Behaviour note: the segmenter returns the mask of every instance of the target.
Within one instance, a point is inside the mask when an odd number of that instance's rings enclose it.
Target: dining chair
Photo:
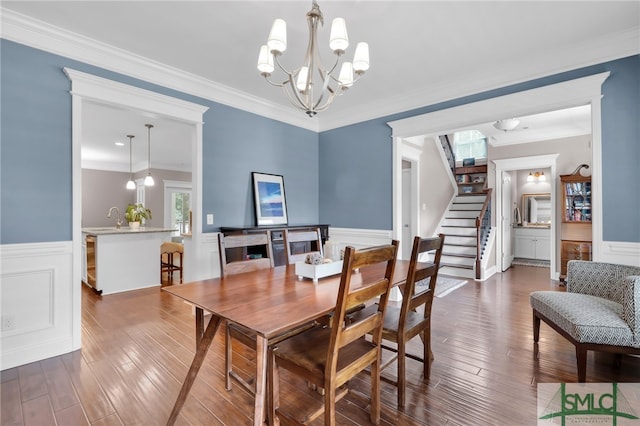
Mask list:
[[[296,262],[305,261],[307,254],[318,253],[322,256],[323,252],[321,233],[319,228],[312,230],[293,230],[285,229],[283,235],[285,250],[288,264],[295,264]]]
[[[270,238],[268,230],[259,233],[228,235],[219,234],[219,249],[222,277],[256,270],[273,268],[274,264]],[[255,335],[251,336],[251,332],[234,324],[227,324],[225,328],[225,362],[226,376],[225,383],[227,391],[232,389],[231,378],[235,380],[251,393],[255,395],[255,386],[252,379],[246,380],[233,370],[232,353],[233,355],[232,340],[234,339],[255,350]]]
[[[414,237],[407,278],[402,290],[402,302],[400,307],[391,305],[386,308],[381,339],[395,343],[395,347],[383,344],[382,349],[396,354],[381,366],[381,371],[385,369],[397,361],[397,380],[382,375],[381,379],[398,387],[397,404],[400,408],[405,406],[406,372],[406,357],[423,362],[423,376],[426,380],[430,377],[431,363],[433,359],[430,342],[431,332],[431,312],[444,240],[444,234],[440,234],[436,237],[428,238]],[[419,356],[407,352],[407,346],[409,341],[420,334],[423,345],[423,354]],[[375,308],[375,306],[370,306],[358,313],[354,314],[353,320],[357,321],[360,316]]]
[[[278,415],[281,422],[302,422],[279,408],[279,369],[285,369],[318,387],[324,389],[323,408],[306,415],[303,422],[311,422],[323,413],[326,425],[335,425],[335,403],[348,393],[347,382],[366,368],[371,367],[370,420],[377,425],[380,420],[380,360],[382,323],[389,296],[398,248],[398,242],[394,241],[389,245],[357,250],[350,246],[346,248],[335,310],[335,319],[330,326],[315,326],[275,345],[269,350],[268,399],[269,418],[274,421]],[[376,309],[356,322],[344,321],[348,309],[365,301],[371,301],[380,298]],[[367,267],[382,263],[387,265],[377,272]],[[373,335],[372,341],[364,338],[369,332]]]
[[[268,230],[263,233],[225,236],[221,233],[219,237],[222,277],[250,271],[275,267],[272,255],[271,243]],[[246,379],[233,370],[233,341],[239,342],[251,350],[256,351],[256,333],[235,323],[227,323],[225,330],[225,368],[226,372],[225,385],[227,390],[232,390],[232,378],[250,393],[255,396],[255,381],[253,377]],[[306,324],[284,333],[269,340],[268,345],[273,344],[313,325]],[[234,254],[235,258],[242,257],[243,259],[227,262],[228,257],[225,252],[229,249],[243,250]],[[268,257],[262,257],[252,258],[251,252],[266,252]]]
[[[221,276],[274,267],[274,262],[270,237],[268,231],[264,231],[259,233],[228,235],[219,234],[219,251],[221,270]]]

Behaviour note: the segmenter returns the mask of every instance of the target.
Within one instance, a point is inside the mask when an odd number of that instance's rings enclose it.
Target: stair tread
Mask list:
[[[473,270],[473,266],[465,265],[454,264],[444,263],[441,260],[441,266],[444,266],[454,268],[466,269]]]
[[[474,258],[477,256],[474,254],[454,253],[448,252],[450,253],[448,253],[443,251],[442,254],[442,256],[458,257],[470,258]]]

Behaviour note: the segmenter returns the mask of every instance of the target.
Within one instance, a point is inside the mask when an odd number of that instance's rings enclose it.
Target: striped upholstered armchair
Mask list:
[[[622,354],[640,354],[640,267],[627,266],[607,263],[573,260],[568,263],[566,292],[556,291],[539,291],[531,293],[530,302],[533,309],[534,351],[538,356],[538,347],[540,324],[542,320],[576,346],[578,382],[586,382],[586,372],[587,350]]]

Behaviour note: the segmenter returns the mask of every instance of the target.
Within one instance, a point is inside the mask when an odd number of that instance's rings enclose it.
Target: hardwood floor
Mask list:
[[[539,360],[533,358],[532,315],[527,294],[542,289],[563,290],[549,278],[548,268],[517,266],[484,282],[471,282],[444,297],[434,300],[432,341],[435,358],[430,380],[423,382],[421,364],[408,359],[407,404],[403,412],[396,411],[396,388],[382,382],[382,425],[521,425],[536,424],[536,386],[538,382],[576,382],[575,348],[546,326],[542,325]],[[82,350],[2,371],[1,425],[68,425],[165,424],[194,354],[194,320],[190,306],[156,288],[99,297],[83,287]],[[224,389],[223,333],[216,338],[178,420],[177,424],[238,425],[251,423],[253,398],[238,385],[229,392]],[[640,357],[625,356],[616,368],[613,355],[590,353],[586,375],[589,382],[640,382]],[[281,403],[290,411],[305,410],[319,399],[319,395],[307,390],[306,384],[282,372]],[[360,398],[349,395],[338,403],[338,425],[369,425],[367,405]],[[233,356],[240,370],[251,371],[252,354],[244,351],[245,357]],[[369,377],[361,375],[349,385],[365,394],[369,388]],[[416,339],[412,348],[417,353],[420,345]],[[392,367],[383,374],[394,374]],[[320,418],[312,424],[323,424]]]

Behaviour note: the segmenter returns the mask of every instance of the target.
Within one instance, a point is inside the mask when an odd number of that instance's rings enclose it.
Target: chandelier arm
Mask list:
[[[299,97],[295,96],[297,97],[292,96],[290,86],[286,85],[282,86],[284,92],[292,105],[297,108],[304,111],[309,111],[310,109],[301,101]]]
[[[341,53],[339,52],[334,55],[336,55],[336,59],[333,65],[329,71],[328,70],[327,75],[331,76],[331,78],[337,81],[333,76],[332,74],[338,65],[340,61]]]
[[[269,75],[267,74],[263,74],[264,77],[267,82],[271,85],[278,87],[283,87],[287,82],[287,80],[283,81],[285,82],[279,83],[275,82],[269,79]]]
[[[274,57],[274,61],[278,66],[281,71],[288,75],[292,75],[294,73],[289,71],[281,64],[281,63],[279,59],[280,54],[274,54],[273,57]]]
[[[327,99],[327,103],[331,103],[330,102],[335,95],[335,93],[331,90],[330,89],[328,85],[329,85],[330,78],[329,80],[330,73],[325,76],[324,77],[322,73],[319,74],[322,76],[323,82],[323,86],[319,97],[317,101],[314,106],[314,110],[316,110],[322,102],[326,93],[329,93],[329,98]]]

